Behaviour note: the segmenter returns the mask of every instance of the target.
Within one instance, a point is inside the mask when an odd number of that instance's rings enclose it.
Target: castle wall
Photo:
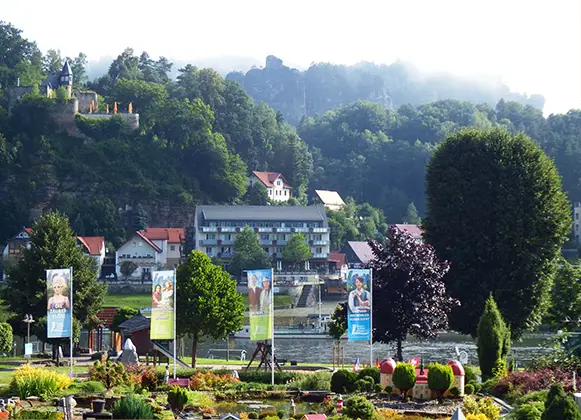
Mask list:
[[[19,87],[12,87],[8,88],[8,110],[9,110],[27,93],[33,92],[32,91],[32,86],[21,86]]]
[[[90,110],[90,105],[93,100],[95,108],[93,112],[98,112],[98,97],[96,92],[91,91],[83,92],[75,91],[75,95],[79,103],[79,112],[83,114],[88,114]]]
[[[128,130],[135,130],[139,128],[139,114],[117,113],[119,114],[83,114],[83,117],[94,119],[109,119],[116,115],[120,117],[124,120]]]
[[[70,134],[75,127],[75,116],[78,111],[78,100],[73,99],[65,103],[59,103],[55,104],[51,114],[55,122],[62,128],[67,130]]]

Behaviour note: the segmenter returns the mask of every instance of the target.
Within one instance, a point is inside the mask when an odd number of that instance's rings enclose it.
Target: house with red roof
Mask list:
[[[413,224],[394,224],[394,225],[399,231],[403,233],[406,232],[412,236],[417,241],[422,241],[423,234],[423,230],[417,225]]]
[[[260,183],[264,185],[268,192],[268,199],[275,201],[288,201],[291,197],[292,186],[290,186],[282,173],[274,172],[267,172],[253,171],[248,180],[248,185],[253,185],[256,183]]]
[[[179,263],[182,256],[183,245],[185,238],[184,228],[147,228],[143,233],[146,238],[147,238],[162,250],[161,261],[162,259],[162,264],[166,265],[168,269],[174,269]]]
[[[3,258],[20,258],[22,255],[23,249],[29,247],[30,239],[30,235],[32,232],[31,228],[24,227],[24,228],[11,238],[7,240],[2,254]]]
[[[77,237],[77,242],[82,248],[85,253],[93,258],[97,267],[97,273],[100,278],[101,273],[101,269],[103,265],[105,258],[106,253],[105,242],[105,238],[102,236],[92,237],[86,236],[82,237]]]

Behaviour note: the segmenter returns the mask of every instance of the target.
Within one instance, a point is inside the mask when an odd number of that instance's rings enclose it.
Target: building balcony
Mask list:
[[[328,259],[330,256],[330,254],[328,253],[313,253],[313,257],[310,259]]]
[[[329,245],[329,241],[327,240],[311,240],[313,241],[309,241],[309,244],[317,246],[327,246]]]
[[[118,259],[119,262],[128,260],[130,261],[141,260],[145,260],[143,261],[149,260],[154,261],[155,257],[152,255],[143,255],[139,256],[133,255],[120,255],[119,254]]]
[[[232,245],[234,244],[234,240],[228,239],[204,239],[200,240],[200,245],[205,246],[217,246],[221,245],[225,246],[228,245]]]
[[[241,228],[231,227],[220,227],[216,226],[212,227],[208,226],[201,226],[197,229],[201,232],[215,233],[218,232],[225,232],[229,233],[233,232],[237,232],[237,229],[241,230],[239,229]]]

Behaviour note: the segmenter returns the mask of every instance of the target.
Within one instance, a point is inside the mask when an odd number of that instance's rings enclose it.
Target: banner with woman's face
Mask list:
[[[348,302],[348,341],[369,341],[371,338],[371,318],[372,304],[371,277],[371,270],[364,269],[358,270],[349,270],[347,276]]]
[[[247,270],[248,288],[248,298],[250,317],[250,339],[259,341],[272,338],[272,318],[273,314],[272,307],[273,300],[272,281],[272,269],[264,269],[260,270]]]
[[[151,319],[150,340],[173,340],[175,337],[174,324],[175,310],[174,312],[175,286],[174,271],[166,270],[168,271],[156,271],[152,273],[152,306]]]
[[[52,269],[46,271],[47,297],[47,338],[69,338],[71,335],[71,319],[72,315],[71,298],[71,289],[72,285],[70,269]]]

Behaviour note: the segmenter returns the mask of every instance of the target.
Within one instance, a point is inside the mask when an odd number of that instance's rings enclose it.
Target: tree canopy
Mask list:
[[[234,243],[232,260],[229,266],[229,270],[231,274],[237,277],[242,275],[243,270],[247,270],[267,268],[272,267],[272,260],[260,245],[257,234],[248,226],[245,226],[237,235]]]
[[[475,335],[480,315],[489,294],[493,293],[499,308],[514,335],[519,338],[523,331],[537,325],[548,307],[550,287],[557,268],[557,258],[571,228],[571,211],[558,174],[553,163],[542,150],[523,134],[513,136],[505,130],[498,129],[488,130],[464,129],[446,139],[435,152],[427,171],[428,212],[423,222],[425,240],[433,246],[440,257],[453,262],[451,269],[444,279],[451,294],[467,304],[454,309],[450,318],[450,328],[463,333]]]

